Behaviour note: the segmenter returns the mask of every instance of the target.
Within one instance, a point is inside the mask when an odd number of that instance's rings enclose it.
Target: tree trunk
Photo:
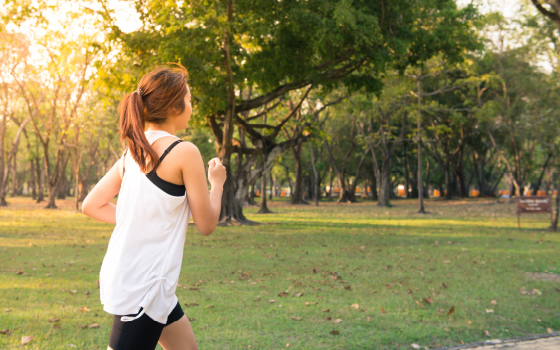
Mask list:
[[[332,196],[333,192],[333,169],[331,165],[329,168],[329,189],[326,195],[328,201],[332,201],[333,200]]]
[[[79,195],[78,202],[83,202],[88,193],[88,183],[86,177],[81,174],[79,174],[77,184],[78,191]]]
[[[254,183],[249,186],[249,190],[246,197],[245,202],[248,205],[258,205],[258,204],[255,200],[256,195],[255,188],[255,183]]]
[[[43,186],[44,180],[43,182],[44,176],[44,170],[41,166],[41,161],[40,157],[36,157],[35,160],[35,167],[37,183],[37,198],[36,203],[40,203],[45,200],[44,199],[44,190]]]
[[[303,199],[302,183],[303,181],[303,171],[301,162],[302,144],[303,143],[299,143],[293,147],[292,146],[292,151],[294,156],[295,162],[295,186],[294,191],[292,194],[291,204],[310,204]]]
[[[57,195],[57,199],[65,200],[66,198],[66,192],[68,183],[68,179],[65,173],[61,177],[60,184],[58,188]]]
[[[429,198],[429,188],[430,184],[431,170],[430,163],[429,159],[427,159],[426,166],[426,183],[424,187],[424,196],[425,198]]]
[[[272,174],[272,172],[270,172],[269,177],[270,177],[271,189],[269,197],[269,200],[273,200],[275,188],[276,186],[276,181]]]
[[[372,170],[370,180],[370,191],[372,195],[372,199],[373,201],[377,201],[378,199],[378,182],[377,177],[375,173],[372,168]]]
[[[263,171],[263,173],[261,177],[261,199],[260,210],[256,213],[260,214],[264,214],[273,213],[272,211],[268,209],[267,204],[266,185],[267,187],[267,175],[265,171]]]
[[[0,206],[7,206],[7,203],[5,199],[5,176],[4,172],[5,164],[5,153],[4,148],[5,138],[5,134],[7,122],[7,114],[5,113],[0,121]]]
[[[544,174],[548,166],[550,159],[552,158],[553,152],[549,152],[547,156],[547,158],[543,166],[539,177],[538,180],[533,189],[533,195],[537,195],[537,190],[538,192],[539,188],[541,185]]]
[[[406,166],[407,164],[409,171],[407,172],[411,175],[409,178],[410,190],[408,198],[418,198],[417,176],[415,176],[416,170],[413,166],[413,164],[411,164],[410,157],[407,157],[407,159]]]
[[[56,202],[55,204],[56,199],[56,195],[58,192],[59,186],[60,185],[56,183],[54,184],[49,184],[48,200],[46,209],[57,209]]]
[[[551,227],[551,230],[555,232],[557,231],[560,204],[560,174],[558,174],[557,184],[556,188],[557,192],[556,201],[556,206],[555,213]]]
[[[313,172],[314,180],[313,197],[315,205],[315,206],[319,206],[318,205],[320,194],[320,184],[319,175],[315,165],[315,162],[314,149],[312,144],[310,144],[311,163]]]
[[[422,126],[421,119],[421,100],[422,92],[421,81],[420,77],[417,78],[418,98],[418,119],[417,123],[418,135],[417,143],[418,141],[417,150],[418,161],[417,172],[418,176],[417,180],[418,190],[418,213],[425,213],[423,196],[424,194],[422,174],[422,145],[421,130]]]
[[[19,180],[17,176],[17,148],[17,146],[13,155],[11,169],[10,167],[11,175],[11,197],[13,197],[17,196],[18,180]]]
[[[377,201],[377,207],[391,207],[390,198],[391,187],[390,176],[390,165],[388,166],[382,165],[379,174],[380,181],[378,198]]]
[[[445,199],[447,200],[451,200],[452,196],[452,190],[453,192],[451,181],[450,166],[449,157],[447,153],[446,155],[445,164],[444,168],[445,184],[446,190],[445,195]]]
[[[30,182],[31,186],[32,198],[34,200],[36,200],[37,196],[36,183],[35,174],[34,163],[32,158],[30,161]]]
[[[405,140],[403,144],[404,150],[404,164],[405,184],[405,198],[409,198],[411,197],[410,190],[411,189],[410,184],[409,166],[408,165],[409,161],[408,158],[407,143]]]

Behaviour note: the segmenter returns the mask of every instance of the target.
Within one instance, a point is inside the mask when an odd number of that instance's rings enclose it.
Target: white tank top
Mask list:
[[[121,321],[131,321],[140,317],[144,313],[159,323],[166,324],[168,316],[178,302],[175,292],[181,267],[186,232],[191,213],[187,201],[186,192],[182,195],[178,195],[177,188],[185,187],[164,181],[153,172],[148,176],[143,173],[132,157],[128,154],[125,158],[125,168],[116,208],[116,225],[109,242],[108,248],[101,267],[99,279],[100,285],[100,298],[106,312],[116,315],[136,314],[143,309],[136,317],[122,316]],[[161,137],[175,136],[160,130],[145,132],[150,145]],[[174,144],[161,156],[162,161]]]

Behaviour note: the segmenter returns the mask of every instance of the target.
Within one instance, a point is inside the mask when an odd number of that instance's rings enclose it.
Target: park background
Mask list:
[[[177,295],[191,322],[201,349],[282,348],[392,349],[433,348],[483,340],[552,332],[560,330],[557,220],[560,105],[558,75],[560,8],[556,1],[457,2],[449,0],[309,1],[12,1],[1,1],[0,14],[0,348],[105,349],[112,318],[102,311],[96,282],[112,228],[82,215],[80,205],[88,192],[122,155],[126,146],[119,141],[117,106],[124,95],[135,90],[140,77],[155,65],[178,61],[189,70],[194,109],[189,128],[177,135],[197,145],[206,161],[218,155],[228,170],[222,205],[222,224],[210,237],[203,237],[190,225]],[[557,201],[553,215],[524,216],[518,231],[513,198],[525,195],[550,195]]]

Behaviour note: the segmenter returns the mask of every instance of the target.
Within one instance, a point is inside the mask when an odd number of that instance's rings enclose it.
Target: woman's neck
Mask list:
[[[176,129],[174,125],[166,124],[148,124],[145,131],[157,131],[155,130],[164,131],[170,133],[171,135],[175,135],[176,131]]]

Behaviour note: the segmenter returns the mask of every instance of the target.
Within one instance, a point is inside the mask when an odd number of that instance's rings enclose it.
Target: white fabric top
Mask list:
[[[159,323],[166,324],[168,316],[178,301],[175,292],[181,267],[186,232],[191,213],[187,201],[186,193],[182,196],[173,196],[163,191],[148,179],[131,156],[127,154],[124,174],[116,208],[116,225],[109,242],[108,249],[102,264],[99,277],[100,289],[100,298],[106,312],[116,315],[137,314],[143,306],[142,312],[135,317],[122,316],[120,320],[124,322],[137,319],[144,313]],[[145,132],[150,145],[161,137],[175,136],[160,130]]]

